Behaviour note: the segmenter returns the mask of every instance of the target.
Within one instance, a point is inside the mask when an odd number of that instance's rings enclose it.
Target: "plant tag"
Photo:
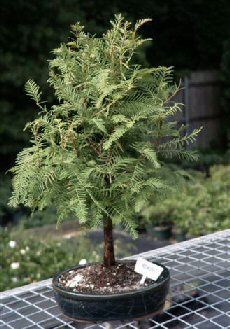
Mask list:
[[[143,276],[140,283],[143,284],[145,280],[145,278],[148,278],[153,280],[156,281],[161,274],[163,270],[164,269],[160,266],[152,263],[143,258],[139,257],[136,262],[135,267],[135,271]]]
[[[140,283],[142,286],[145,282],[146,278],[146,276],[142,276],[141,281],[140,279]]]

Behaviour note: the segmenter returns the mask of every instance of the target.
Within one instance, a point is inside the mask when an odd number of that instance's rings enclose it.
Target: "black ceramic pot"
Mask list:
[[[177,242],[181,242],[186,240],[186,234],[183,230],[175,228],[173,231],[174,238],[175,238]]]
[[[168,240],[171,236],[171,226],[149,226],[147,230],[148,233],[153,237],[159,240]]]
[[[157,313],[162,310],[169,287],[169,271],[165,266],[161,265],[164,268],[162,273],[155,283],[146,287],[134,291],[121,293],[100,295],[98,294],[90,294],[73,292],[60,286],[58,282],[60,276],[65,272],[78,268],[85,267],[80,265],[64,271],[56,275],[53,280],[53,286],[55,298],[60,308],[64,315],[73,320],[91,322],[121,320],[136,319]],[[132,261],[121,261],[124,262],[134,262]]]

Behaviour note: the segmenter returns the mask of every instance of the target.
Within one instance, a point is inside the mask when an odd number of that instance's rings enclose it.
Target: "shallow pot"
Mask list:
[[[61,272],[54,277],[52,282],[54,291],[55,298],[60,308],[64,315],[73,320],[87,322],[91,322],[120,320],[137,319],[160,312],[163,308],[169,287],[169,280],[170,276],[168,270],[165,266],[158,264],[163,267],[163,272],[156,282],[146,287],[146,286],[138,290],[127,292],[111,294],[101,294],[79,293],[71,291],[67,288],[64,288],[59,285],[59,278],[62,274],[71,270],[85,267],[86,265],[79,265]],[[120,262],[130,262],[134,263],[134,261],[119,261]]]
[[[181,242],[186,240],[186,234],[183,230],[175,228],[174,230],[173,228],[173,232],[174,238],[175,238],[177,242]]]
[[[172,232],[171,231],[171,226],[149,226],[147,230],[147,231],[151,236],[160,240],[168,240],[171,236]]]

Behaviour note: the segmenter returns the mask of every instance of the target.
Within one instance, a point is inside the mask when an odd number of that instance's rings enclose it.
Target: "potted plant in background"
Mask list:
[[[56,208],[58,224],[70,214],[75,216],[84,227],[102,227],[104,231],[104,255],[102,264],[87,264],[68,269],[55,276],[53,283],[56,298],[64,314],[71,318],[81,320],[100,321],[136,318],[153,313],[162,308],[169,283],[169,272],[163,265],[163,272],[156,281],[147,280],[144,285],[140,284],[140,275],[134,272],[133,262],[115,260],[113,241],[113,226],[120,223],[133,237],[137,237],[135,216],[149,196],[161,194],[168,190],[167,181],[161,178],[161,171],[164,166],[163,158],[177,156],[192,160],[196,158],[195,153],[184,149],[184,144],[193,142],[199,131],[195,129],[190,135],[183,135],[183,129],[177,127],[176,123],[169,120],[179,109],[179,105],[169,101],[176,92],[178,87],[170,84],[171,80],[172,68],[161,67],[153,68],[143,68],[132,62],[133,56],[137,50],[145,41],[137,35],[137,30],[149,20],[140,20],[133,26],[118,14],[111,23],[111,28],[100,38],[85,33],[82,26],[78,23],[72,26],[73,40],[53,51],[55,58],[50,61],[48,83],[53,88],[57,101],[49,108],[41,99],[41,93],[38,86],[30,79],[26,84],[26,93],[34,99],[40,110],[39,116],[25,127],[32,132],[31,146],[19,152],[13,172],[13,192],[10,202],[11,207],[22,204],[34,211],[43,209],[52,204]]]
[[[154,203],[146,204],[142,210],[142,214],[146,221],[146,225],[148,234],[154,238],[161,240],[167,240],[171,237],[172,233],[172,226],[173,224],[172,219],[172,215],[173,209],[172,209],[165,204],[165,201],[161,202],[161,201],[156,202],[158,203]]]
[[[175,230],[175,223],[177,227],[178,222],[177,217],[181,210],[177,211],[177,205],[183,203],[184,198],[185,188],[188,184],[187,182],[189,175],[188,173],[172,165],[161,167],[160,178],[167,182],[169,187],[177,187],[175,188],[169,188],[165,194],[153,194],[146,202],[143,206],[141,210],[141,214],[147,230],[148,234],[154,238],[161,240],[167,240],[174,236]],[[183,199],[181,198],[181,194],[183,195]]]

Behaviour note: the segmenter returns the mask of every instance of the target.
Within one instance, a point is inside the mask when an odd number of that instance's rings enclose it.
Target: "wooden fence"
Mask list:
[[[186,132],[190,132],[193,129],[203,126],[203,129],[199,135],[195,146],[201,148],[206,148],[212,145],[213,142],[217,142],[220,136],[221,126],[221,117],[222,117],[220,101],[220,90],[221,86],[220,79],[220,75],[219,71],[211,71],[200,71],[194,72],[188,77],[183,79],[182,87],[178,93],[174,98],[175,102],[183,103],[182,112],[178,114],[176,118],[179,122],[187,124],[189,126]]]

